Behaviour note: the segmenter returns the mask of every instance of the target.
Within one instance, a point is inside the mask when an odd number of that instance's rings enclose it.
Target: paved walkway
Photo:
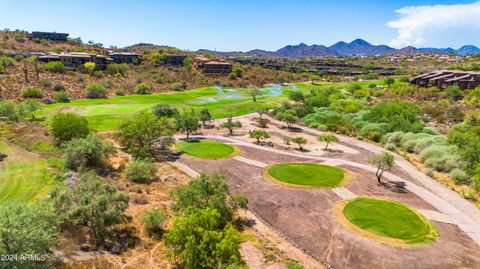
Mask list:
[[[457,193],[447,188],[443,185],[420,171],[412,164],[399,155],[394,153],[392,153],[395,157],[396,165],[410,176],[420,182],[422,188],[426,189],[433,193],[465,215],[471,220],[480,225],[480,210],[472,203],[466,200]],[[359,140],[355,138],[337,134],[341,142],[356,146],[371,152],[374,153],[380,153],[386,151],[383,147],[364,141]],[[329,132],[324,132],[303,126],[300,127],[308,134],[315,135],[324,134]],[[270,117],[269,116],[270,123],[276,126],[283,126],[286,124]],[[457,214],[451,210],[447,209],[445,209],[453,214]],[[462,220],[461,222],[466,224],[467,220]]]
[[[405,188],[433,206],[447,217],[453,223],[457,225],[480,246],[480,224],[476,222],[473,218],[466,214],[462,209],[455,206],[458,204],[464,204],[460,202],[453,204],[448,200],[444,199],[438,195],[426,189],[397,176],[387,172],[385,172],[384,177],[392,181],[402,182],[405,184]],[[369,165],[364,164],[341,159],[322,157],[288,152],[272,148],[264,147],[230,137],[212,135],[200,136],[191,136],[194,137],[221,140],[231,143],[270,152],[272,153],[285,155],[330,163],[330,164],[334,163],[338,165],[342,164],[372,172],[376,172],[376,168]],[[480,211],[477,209],[471,213],[480,218]],[[447,193],[449,198],[454,199],[455,197],[442,190],[443,194]],[[455,193],[454,193],[458,199],[464,200]],[[417,170],[417,174],[424,174],[422,173]],[[447,189],[441,185],[440,185],[442,188]]]

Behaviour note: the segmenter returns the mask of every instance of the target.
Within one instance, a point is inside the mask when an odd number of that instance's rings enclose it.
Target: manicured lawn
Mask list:
[[[6,154],[9,156],[2,162],[0,162],[0,203],[9,200],[28,201],[32,201],[46,197],[54,185],[53,176],[47,169],[47,162],[18,147],[8,144],[1,140],[0,141],[0,148],[1,152]]]
[[[180,109],[194,109],[198,111],[203,108],[209,109],[213,117],[218,119],[229,117],[230,115],[237,116],[255,112],[258,107],[264,107],[279,104],[286,98],[291,89],[286,87],[280,87],[274,92],[269,87],[262,89],[264,95],[257,98],[257,102],[253,102],[251,97],[247,94],[250,89],[239,88],[231,89],[221,89],[213,87],[206,87],[180,92],[139,95],[119,96],[103,99],[83,99],[75,100],[69,103],[59,103],[45,106],[43,113],[48,119],[57,112],[74,112],[87,117],[90,127],[97,130],[116,130],[122,121],[136,113],[146,110],[150,110],[153,106],[160,103],[173,105]]]
[[[433,225],[421,215],[403,204],[393,201],[363,197],[359,197],[349,202],[343,210],[344,215],[351,223],[360,228],[379,235],[402,240],[407,244],[422,243],[434,241],[438,233]]]
[[[279,181],[295,185],[315,187],[324,187],[331,188],[336,187],[345,179],[345,173],[342,169],[335,167],[324,165],[309,163],[286,163],[284,164],[276,164],[269,167],[267,171],[268,175]]]
[[[204,159],[210,159],[214,160],[218,159],[227,158],[233,156],[238,150],[233,146],[217,142],[211,141],[207,141],[203,140],[201,141],[196,141],[186,142],[184,141],[176,143],[176,148],[182,152],[188,155]]]

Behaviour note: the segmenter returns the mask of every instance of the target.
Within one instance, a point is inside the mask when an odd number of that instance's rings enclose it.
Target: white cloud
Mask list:
[[[480,41],[480,1],[470,4],[438,5],[412,6],[408,6],[395,11],[400,16],[395,20],[388,22],[387,25],[398,30],[398,36],[389,43],[389,45],[398,48],[411,45],[419,47],[430,46],[458,46],[466,44],[470,44],[479,45]]]

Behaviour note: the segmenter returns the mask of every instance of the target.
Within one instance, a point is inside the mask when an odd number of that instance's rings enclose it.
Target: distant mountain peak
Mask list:
[[[356,39],[349,43],[352,45],[368,46],[371,46],[371,44],[364,40],[359,38]]]
[[[439,53],[444,54],[453,53],[461,55],[480,54],[480,48],[473,45],[465,45],[456,50],[452,48],[416,48],[412,46],[408,46],[398,50],[385,45],[374,45],[360,38],[358,38],[348,43],[340,41],[328,47],[322,45],[314,44],[310,46],[302,42],[297,45],[288,45],[276,51],[266,51],[257,49],[246,52],[211,52],[214,54],[221,56],[241,56],[268,57],[286,57],[295,58],[308,57],[331,56],[359,55],[364,56],[387,55],[391,55],[395,54],[400,55],[406,55],[422,53]]]

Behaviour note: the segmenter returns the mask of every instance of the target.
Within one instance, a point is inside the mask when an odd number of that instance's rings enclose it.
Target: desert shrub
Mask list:
[[[47,89],[51,88],[53,84],[52,83],[50,80],[45,79],[41,79],[40,78],[39,83],[43,88]]]
[[[183,89],[183,84],[179,82],[176,82],[170,85],[170,90],[174,91],[178,91],[182,89]]]
[[[4,101],[0,101],[0,120],[20,121],[22,117],[21,113],[19,113],[18,108],[14,102],[9,100],[2,100]]]
[[[116,96],[124,96],[125,94],[123,90],[119,89],[115,91]]]
[[[164,232],[163,223],[165,222],[166,218],[166,213],[163,211],[155,208],[153,209],[147,210],[143,215],[141,219],[142,222],[146,233],[150,236],[155,235],[160,235]]]
[[[421,111],[419,107],[415,104],[410,102],[396,101],[382,101],[370,109],[363,117],[365,121],[381,123],[388,123],[388,132],[397,131],[408,131],[416,133],[421,131],[423,128],[423,123],[420,117]]]
[[[157,171],[157,169],[153,163],[147,160],[134,160],[126,167],[124,172],[125,172],[126,177],[130,180],[137,183],[147,183],[151,181],[156,175]]]
[[[375,142],[379,143],[382,137],[382,133],[378,131],[370,131],[362,134],[360,134],[360,135],[369,140]]]
[[[43,97],[43,93],[37,88],[33,87],[27,87],[29,88],[25,88],[22,92],[22,97],[25,98],[41,98]]]
[[[179,113],[178,109],[170,105],[166,104],[156,104],[152,109],[153,114],[158,118],[164,117],[171,118],[172,118],[179,114]]]
[[[62,103],[66,103],[70,102],[70,100],[68,96],[67,92],[63,91],[60,91],[55,94],[55,100],[58,102]]]
[[[62,73],[64,70],[64,64],[60,61],[54,61],[46,63],[43,65],[43,69],[48,72],[58,73]]]
[[[382,135],[386,133],[387,132],[388,124],[384,123],[367,123],[361,128],[359,134],[365,136],[365,134],[370,133],[377,132],[381,134]]]
[[[360,109],[361,104],[362,103],[357,100],[356,100],[339,99],[331,102],[329,107],[334,110],[345,113],[354,113],[359,111]]]
[[[55,100],[54,99],[49,97],[46,97],[42,99],[42,103],[47,104],[54,104],[55,102]]]
[[[71,169],[76,170],[80,168],[91,168],[100,167],[104,164],[106,159],[115,151],[113,145],[114,144],[102,142],[100,138],[92,133],[87,136],[83,138],[73,138],[70,142],[65,143],[64,148],[64,154],[67,166]]]
[[[151,89],[151,86],[146,83],[143,82],[138,84],[135,87],[135,93],[138,94],[148,94]]]
[[[389,150],[395,150],[396,146],[395,144],[391,143],[387,143],[385,146],[386,149]]]
[[[53,88],[55,92],[65,91],[65,87],[62,83],[58,83],[56,84],[55,84]]]
[[[51,124],[51,132],[54,137],[56,143],[59,144],[70,141],[74,138],[86,137],[90,132],[87,119],[81,116],[77,115],[73,113],[58,113],[53,116]]]
[[[108,64],[106,71],[107,74],[111,75],[115,75],[119,74],[123,77],[125,77],[127,75],[128,69],[128,64],[124,63],[120,64],[114,63],[110,63],[112,64]]]
[[[422,162],[438,171],[443,172],[448,172],[457,167],[460,167],[462,162],[460,156],[456,154],[456,146],[436,145],[431,145],[422,151],[419,156]]]
[[[236,74],[232,72],[232,73],[229,74],[229,79],[232,80],[236,80],[237,79],[237,75]]]
[[[435,174],[435,170],[431,168],[428,168],[425,172],[426,175],[432,178],[434,178]]]
[[[450,176],[455,183],[461,185],[469,185],[470,183],[470,178],[468,174],[464,171],[458,168],[454,168],[450,173]]]
[[[390,132],[392,133],[388,133],[383,137],[382,142],[384,144],[392,144],[396,147],[398,147],[402,144],[401,143],[404,133],[402,132]]]
[[[101,98],[106,98],[107,91],[104,85],[97,83],[91,83],[87,85],[86,90],[86,98],[92,99]]]

